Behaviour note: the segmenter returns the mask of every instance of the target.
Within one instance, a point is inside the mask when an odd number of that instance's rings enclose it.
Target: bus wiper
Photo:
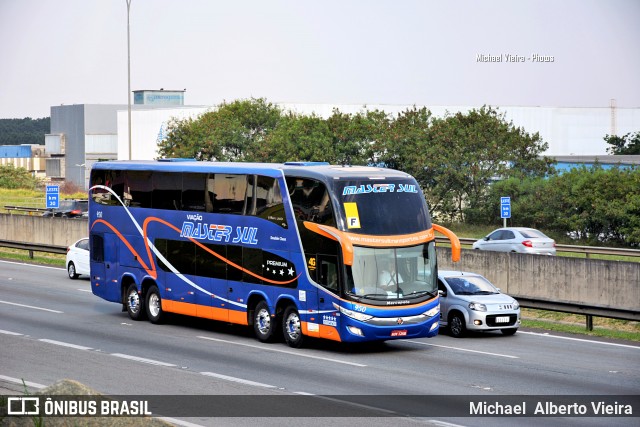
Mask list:
[[[404,297],[413,296],[421,296],[426,294],[431,296],[433,297],[435,296],[435,292],[433,292],[422,290],[424,291],[415,291],[408,294],[404,294]]]
[[[381,294],[377,293],[375,294],[366,294],[361,297],[365,298],[376,299],[380,297],[381,297],[386,300],[388,296],[388,294]]]

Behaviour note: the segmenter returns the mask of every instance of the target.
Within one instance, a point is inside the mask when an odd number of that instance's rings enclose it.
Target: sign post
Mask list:
[[[46,209],[59,209],[59,185],[46,185]]]
[[[510,197],[501,197],[501,217],[503,220],[503,227],[507,227],[507,218],[511,218],[511,208]]]

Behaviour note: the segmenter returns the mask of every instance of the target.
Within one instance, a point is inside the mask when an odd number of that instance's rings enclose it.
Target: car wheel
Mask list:
[[[510,328],[506,329],[502,329],[501,331],[505,336],[509,336],[513,335],[517,332],[518,328]]]
[[[72,279],[76,279],[80,276],[76,272],[75,266],[73,262],[69,262],[67,269],[69,278]]]
[[[261,301],[255,308],[253,323],[255,334],[258,339],[263,342],[272,342],[275,337],[276,326],[277,328],[275,317],[271,317],[268,305],[265,301]]]
[[[143,300],[139,294],[136,284],[131,284],[128,288],[125,297],[125,305],[128,313],[131,319],[136,321],[144,319],[144,307]]]
[[[466,327],[464,317],[459,313],[455,313],[450,316],[449,322],[449,331],[451,335],[456,338],[459,338],[464,336],[466,332]]]
[[[304,340],[304,336],[301,330],[301,323],[297,309],[293,306],[288,306],[284,313],[283,322],[283,333],[285,340],[290,347],[296,348],[300,348]]]
[[[161,302],[161,298],[158,287],[154,285],[149,288],[146,297],[146,302],[145,306],[148,319],[155,324],[161,323],[163,316],[162,306]]]

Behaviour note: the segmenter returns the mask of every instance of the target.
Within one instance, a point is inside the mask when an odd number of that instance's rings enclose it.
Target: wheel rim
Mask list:
[[[256,317],[256,321],[257,327],[261,335],[267,335],[270,330],[270,316],[268,310],[262,309],[258,311]]]
[[[299,317],[297,313],[294,312],[289,314],[285,322],[287,335],[292,342],[298,340],[301,334],[301,330],[300,321]]]
[[[158,316],[160,312],[160,300],[159,296],[155,293],[152,293],[149,298],[149,311],[152,317],[154,317],[154,318]]]
[[[75,276],[75,267],[73,263],[70,263],[68,269],[69,276],[71,277]]]
[[[462,331],[462,323],[460,318],[456,316],[452,318],[451,323],[451,332],[455,335],[459,335]]]
[[[137,291],[131,291],[128,297],[128,303],[129,309],[131,313],[136,314],[139,312],[140,308],[140,300]]]

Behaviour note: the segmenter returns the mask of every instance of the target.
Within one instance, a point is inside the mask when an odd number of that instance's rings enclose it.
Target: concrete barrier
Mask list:
[[[0,214],[0,240],[7,240],[19,242],[26,242],[46,245],[61,246],[67,246],[84,237],[88,237],[88,222],[86,219],[70,218],[48,217],[40,217],[25,215],[20,215]]]

